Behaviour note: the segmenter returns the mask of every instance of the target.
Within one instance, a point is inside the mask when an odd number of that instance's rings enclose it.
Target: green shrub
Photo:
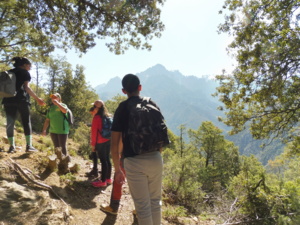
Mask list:
[[[170,222],[175,222],[179,221],[176,219],[179,217],[186,217],[187,215],[187,208],[186,210],[183,206],[171,205],[169,205],[169,204],[165,206],[162,213],[163,214],[163,218]]]
[[[35,110],[31,110],[31,118],[32,130],[37,133],[41,133],[45,119],[45,115],[42,114],[42,113],[34,111]]]
[[[78,153],[87,158],[91,151],[90,142],[90,127],[89,127],[84,123],[80,122],[82,123],[79,123],[78,127],[75,131],[73,136],[73,140],[76,142],[80,144]]]
[[[71,173],[66,173],[68,174],[61,175],[60,178],[61,182],[63,182],[69,185],[73,185],[74,181],[76,181],[76,176]]]

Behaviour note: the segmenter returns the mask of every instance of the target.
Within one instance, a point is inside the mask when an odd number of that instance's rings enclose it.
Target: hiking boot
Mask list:
[[[100,208],[103,212],[108,213],[113,215],[117,215],[118,211],[119,210],[114,210],[111,206],[105,205],[101,205]]]
[[[113,182],[113,180],[111,179],[106,179],[106,181],[107,185],[111,185]]]
[[[92,182],[92,186],[97,187],[107,187],[107,185],[106,181],[104,182],[103,183],[100,179],[99,181]]]
[[[14,146],[10,146],[9,151],[8,149],[8,153],[15,153],[16,151]]]
[[[36,152],[39,151],[32,146],[27,145],[26,148],[26,152]]]
[[[98,177],[98,173],[97,169],[93,169],[89,172],[87,172],[85,176],[88,177]]]

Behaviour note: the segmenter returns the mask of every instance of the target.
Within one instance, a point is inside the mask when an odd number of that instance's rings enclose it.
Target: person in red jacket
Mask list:
[[[96,152],[91,152],[91,154],[89,156],[90,160],[94,161],[93,162],[93,167],[91,171],[90,172],[86,172],[85,176],[88,177],[98,177],[99,174],[97,173],[99,172],[98,169],[98,157]],[[91,113],[92,118],[94,117],[98,110],[94,107],[94,103],[91,105],[93,105],[89,110],[90,115]],[[91,124],[90,125],[91,127]]]
[[[108,117],[110,116],[107,109],[104,104],[105,103],[101,100],[96,100],[93,106],[97,112],[96,113],[93,118],[91,128],[91,142],[92,152],[97,152],[97,154],[100,160],[101,164],[101,176],[100,180],[91,183],[95,187],[105,187],[109,184],[112,184],[111,173],[112,169],[112,165],[110,159],[110,140],[103,137],[102,137],[101,133],[103,125],[102,120],[105,116]]]

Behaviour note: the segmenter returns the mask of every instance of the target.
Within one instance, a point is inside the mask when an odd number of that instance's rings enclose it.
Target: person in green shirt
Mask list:
[[[49,132],[53,143],[55,148],[60,147],[62,151],[62,152],[66,157],[68,154],[66,142],[67,144],[67,142],[70,126],[65,116],[67,116],[68,109],[67,105],[61,102],[61,97],[59,93],[49,95],[53,104],[50,107],[46,115],[46,119],[43,126],[42,134],[44,137],[47,133],[47,129],[50,124]]]

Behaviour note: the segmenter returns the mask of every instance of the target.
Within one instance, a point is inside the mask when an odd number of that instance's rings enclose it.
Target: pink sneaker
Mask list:
[[[113,182],[113,180],[111,179],[106,179],[106,183],[109,185],[111,185]]]
[[[100,180],[98,181],[92,182],[92,186],[97,187],[107,187],[107,182],[105,182],[107,181],[103,182]]]

